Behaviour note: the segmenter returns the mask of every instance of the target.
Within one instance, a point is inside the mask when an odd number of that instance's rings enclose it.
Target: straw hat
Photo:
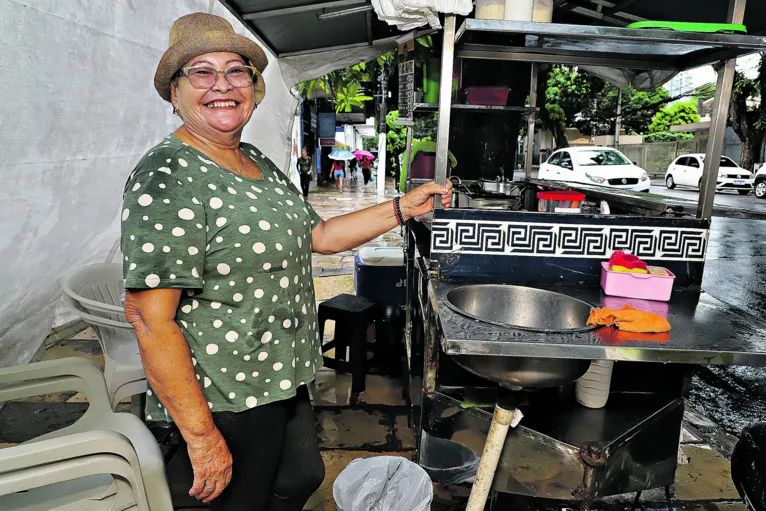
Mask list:
[[[239,54],[248,59],[252,66],[256,68],[255,99],[256,104],[260,103],[265,95],[265,84],[261,74],[268,64],[268,60],[262,48],[250,39],[235,33],[231,24],[221,17],[204,13],[192,13],[176,20],[170,29],[169,47],[162,57],[155,74],[154,85],[160,96],[166,101],[171,102],[170,82],[174,74],[193,58],[206,53],[227,52]]]

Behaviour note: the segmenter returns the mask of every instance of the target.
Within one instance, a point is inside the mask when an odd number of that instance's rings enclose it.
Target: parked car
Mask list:
[[[705,154],[687,154],[679,157],[668,167],[665,178],[667,189],[673,189],[677,186],[684,186],[700,188],[703,174]],[[753,189],[753,177],[752,173],[742,168],[727,156],[721,156],[716,190],[735,190],[742,195],[748,195]]]
[[[766,164],[764,164],[757,172],[754,179],[754,194],[757,198],[762,199],[766,199]]]
[[[650,180],[647,172],[633,163],[620,152],[614,149],[605,147],[572,147],[555,151],[545,163],[541,164],[538,179],[576,183],[595,184],[608,187],[641,192],[648,192],[650,188]]]

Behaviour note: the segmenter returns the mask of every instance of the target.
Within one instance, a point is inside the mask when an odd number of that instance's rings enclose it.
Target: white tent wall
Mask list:
[[[190,12],[208,12],[210,0],[163,0],[159,2],[122,0],[0,0],[0,87],[4,92],[0,101],[0,170],[4,179],[0,191],[0,290],[4,299],[0,308],[0,367],[30,361],[55,322],[66,318],[58,313],[60,300],[57,278],[72,267],[104,259],[119,235],[119,215],[122,190],[127,176],[143,153],[178,125],[178,120],[153,88],[153,76],[158,60],[166,48],[169,28],[175,19]],[[272,55],[266,72],[267,96],[243,134],[243,139],[256,145],[280,167],[287,166],[295,101],[284,81],[277,60]],[[225,8],[215,1],[212,12],[230,20],[240,34],[253,37]]]

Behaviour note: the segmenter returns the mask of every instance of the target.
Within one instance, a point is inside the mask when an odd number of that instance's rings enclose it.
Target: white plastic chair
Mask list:
[[[77,315],[93,328],[101,346],[105,360],[104,376],[113,410],[124,397],[144,394],[147,390],[146,376],[141,363],[138,345],[133,328],[125,319],[122,302],[124,287],[121,263],[102,263],[83,266],[70,271],[58,280],[64,292],[63,300],[68,309]]]
[[[26,443],[0,450],[0,508],[4,511],[21,511],[62,509],[103,510],[168,511],[173,510],[161,451],[154,437],[141,420],[130,414],[113,412],[102,373],[95,364],[85,358],[67,358],[0,369],[0,402],[55,392],[78,391],[86,395],[90,406],[82,417],[72,425],[31,440]]]

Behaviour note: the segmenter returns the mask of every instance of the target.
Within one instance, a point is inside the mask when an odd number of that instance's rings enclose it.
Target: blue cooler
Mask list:
[[[404,264],[403,247],[363,247],[355,258],[355,294],[385,305],[398,305],[402,306],[406,304],[406,272]]]

